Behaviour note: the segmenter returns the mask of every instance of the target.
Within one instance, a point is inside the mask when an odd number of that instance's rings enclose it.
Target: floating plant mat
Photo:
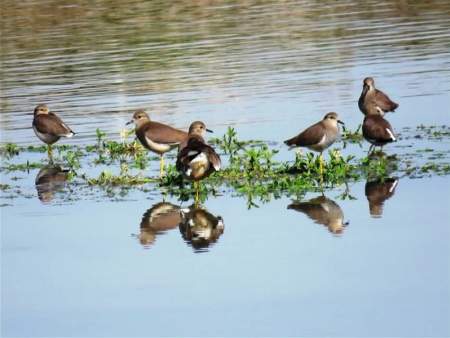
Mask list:
[[[229,128],[223,137],[208,140],[222,156],[223,169],[201,182],[200,197],[203,202],[210,196],[221,194],[246,197],[249,207],[284,196],[300,199],[307,191],[321,191],[338,187],[345,187],[354,182],[362,180],[382,181],[391,177],[421,178],[426,176],[450,174],[450,126],[421,126],[413,128],[403,128],[398,134],[398,142],[385,146],[385,153],[377,152],[367,157],[368,143],[364,141],[359,128],[355,131],[344,130],[341,140],[335,143],[324,157],[325,161],[321,173],[319,156],[308,151],[291,151],[285,161],[280,160],[280,151],[286,151],[284,144],[255,140],[241,141],[234,129]],[[97,130],[97,144],[81,146],[55,145],[51,161],[47,156],[47,146],[18,146],[14,144],[6,144],[1,146],[1,206],[14,205],[14,199],[19,197],[32,198],[38,196],[42,201],[63,203],[84,199],[103,199],[120,200],[129,198],[139,191],[152,195],[163,194],[174,196],[183,201],[191,199],[194,193],[191,183],[183,179],[174,167],[175,152],[166,156],[170,164],[166,166],[166,175],[161,179],[157,176],[151,176],[159,158],[146,150],[135,140],[132,131],[122,132],[123,142],[110,141],[102,131]],[[351,197],[346,188],[342,198]]]

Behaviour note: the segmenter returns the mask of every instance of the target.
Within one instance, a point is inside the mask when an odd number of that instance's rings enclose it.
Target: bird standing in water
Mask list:
[[[48,154],[51,161],[52,158],[52,149],[51,145],[56,142],[62,137],[72,138],[71,137],[76,134],[54,113],[49,111],[49,108],[44,104],[39,104],[34,110],[34,116],[32,124],[33,129],[37,137],[42,141],[47,144],[48,148]]]
[[[221,166],[221,161],[219,156],[212,147],[207,144],[203,138],[204,132],[212,132],[211,130],[207,129],[204,123],[200,121],[195,121],[190,125],[188,138],[180,145],[180,150],[177,158],[176,167],[183,175],[187,179],[194,181],[196,192],[196,204],[198,203],[199,195],[199,181],[204,178],[208,177],[212,172],[220,170]]]
[[[136,127],[135,132],[136,136],[142,145],[147,149],[157,153],[160,157],[160,177],[164,176],[164,153],[165,153],[179,146],[184,141],[188,138],[188,134],[185,132],[164,124],[152,121],[150,119],[147,113],[143,110],[137,110],[134,114],[132,120],[127,123],[127,125],[134,122]]]
[[[323,119],[315,124],[309,127],[293,138],[284,141],[285,144],[291,147],[306,147],[315,151],[320,152],[320,171],[322,177],[323,175],[323,157],[322,155],[323,151],[333,144],[339,136],[339,132],[338,123],[343,125],[344,123],[338,119],[338,114],[334,112],[330,112],[325,115]]]
[[[368,153],[370,154],[373,147],[378,146],[382,147],[388,143],[397,141],[392,127],[390,123],[382,116],[380,112],[371,113],[365,116],[362,127],[363,136],[371,145]]]

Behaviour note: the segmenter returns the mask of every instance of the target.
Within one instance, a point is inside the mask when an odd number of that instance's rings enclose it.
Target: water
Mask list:
[[[229,192],[220,197],[209,197],[204,206],[211,215],[223,218],[223,232],[216,232],[211,243],[198,247],[179,225],[158,233],[141,231],[142,216],[163,198],[158,191],[133,191],[124,197],[112,198],[105,192],[77,196],[77,187],[64,187],[62,192],[40,196],[33,183],[39,170],[2,176],[2,183],[15,181],[25,193],[13,199],[1,198],[2,258],[2,336],[450,336],[449,209],[449,176],[418,179],[402,178],[381,210],[374,208],[371,215],[363,181],[348,187],[356,200],[340,199],[344,186],[324,192],[348,226],[342,229],[324,225],[303,213],[287,208],[293,201],[285,196],[247,211],[246,201]],[[1,142],[39,144],[30,127],[34,106],[44,101],[78,133],[77,137],[60,143],[93,143],[97,127],[115,139],[136,108],[146,108],[154,119],[186,129],[192,120],[204,120],[218,137],[233,125],[241,138],[274,141],[279,160],[288,160],[294,155],[278,143],[320,119],[327,111],[336,111],[351,130],[363,122],[357,104],[364,76],[374,76],[377,85],[401,105],[397,113],[386,116],[397,131],[409,126],[450,124],[450,3],[441,0],[423,3],[387,2],[301,2],[283,1],[185,2],[175,3],[159,2],[3,1],[1,5]],[[434,149],[450,151],[448,140],[431,144]],[[21,155],[18,161],[42,159],[42,154]],[[362,157],[365,147],[341,150]],[[387,150],[401,153],[402,142]],[[321,195],[309,192],[302,203]],[[417,147],[431,146],[418,141]],[[165,201],[180,205],[174,198]]]
[[[391,118],[399,126],[426,123],[448,123],[450,119],[448,112],[450,29],[450,7],[447,1],[436,1],[426,4],[406,4],[394,2],[368,2],[364,5],[350,1],[335,3],[265,2],[261,4],[246,2],[179,4],[170,5],[163,2],[124,2],[112,5],[104,0],[95,4],[81,2],[21,2],[3,1],[2,37],[2,141],[28,142],[35,139],[30,127],[32,112],[37,103],[44,102],[61,114],[80,135],[72,142],[87,142],[93,140],[95,128],[102,128],[115,136],[135,109],[141,107],[147,108],[155,119],[186,128],[192,120],[204,119],[220,133],[230,124],[242,126],[243,134],[252,137],[274,140],[285,134],[278,131],[293,125],[286,133],[290,134],[334,109],[353,127],[361,123],[361,116],[355,104],[360,93],[363,78],[368,75],[375,77],[377,84],[401,104],[400,114]]]

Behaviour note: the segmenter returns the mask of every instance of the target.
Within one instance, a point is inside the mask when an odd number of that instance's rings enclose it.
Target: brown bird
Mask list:
[[[193,206],[189,208],[181,210],[182,219],[179,228],[184,240],[194,248],[198,252],[202,252],[213,244],[217,242],[218,238],[224,233],[224,224],[221,216],[214,216],[205,209]]]
[[[369,203],[369,211],[371,216],[377,218],[382,216],[384,203],[385,201],[393,196],[398,185],[398,178],[388,178],[383,180],[367,181],[365,185],[365,194]]]
[[[132,120],[127,123],[127,125],[134,122],[136,127],[135,132],[136,135],[141,144],[146,148],[160,155],[160,177],[164,176],[164,153],[165,153],[179,146],[179,144],[187,139],[188,134],[185,132],[164,124],[152,121],[150,119],[147,113],[143,110],[137,110],[134,114]]]
[[[141,244],[147,247],[153,244],[157,236],[177,227],[181,221],[181,214],[180,207],[167,202],[161,202],[154,205],[144,213],[141,219],[139,240]]]
[[[52,201],[55,193],[63,188],[68,177],[69,170],[60,168],[62,166],[50,164],[41,168],[37,175],[35,179],[35,186],[37,191],[38,197],[42,202],[46,203]]]
[[[34,110],[34,116],[32,124],[33,129],[37,137],[42,141],[48,145],[48,152],[50,159],[52,154],[52,150],[51,145],[57,141],[62,137],[66,137],[71,138],[75,133],[54,113],[49,111],[47,105],[43,104],[39,104]]]
[[[298,135],[283,142],[287,145],[293,147],[299,146],[308,148],[315,151],[320,152],[320,169],[322,174],[323,168],[323,163],[322,152],[336,141],[339,135],[338,123],[343,125],[344,123],[338,119],[338,115],[334,111],[326,114],[322,120],[306,129]]]
[[[387,112],[393,112],[399,105],[390,99],[386,94],[379,90],[375,88],[374,79],[370,77],[366,77],[363,82],[363,88],[362,92],[358,101],[358,106],[362,113],[366,115],[366,114],[378,112],[382,115]]]
[[[205,131],[212,132],[211,130],[207,129],[204,123],[200,121],[194,121],[189,128],[189,136],[187,140],[181,144],[177,159],[176,166],[186,179],[193,180],[196,188],[196,203],[198,200],[198,189],[199,191],[198,181],[209,176],[212,172],[220,170],[221,166],[221,159],[214,149],[205,142],[203,135]]]
[[[305,214],[316,223],[326,226],[331,233],[336,234],[341,234],[346,226],[348,225],[348,222],[344,222],[344,215],[342,210],[337,203],[330,199],[322,195],[305,202],[295,202],[286,207]]]
[[[363,123],[362,130],[363,136],[371,145],[369,149],[369,155],[373,147],[378,146],[382,148],[385,144],[396,141],[395,135],[391,125],[384,117],[379,114],[370,113],[365,116]]]

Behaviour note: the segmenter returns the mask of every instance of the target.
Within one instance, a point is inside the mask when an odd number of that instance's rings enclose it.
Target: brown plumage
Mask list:
[[[177,157],[176,168],[187,178],[196,181],[200,180],[210,175],[212,172],[220,170],[221,165],[221,161],[219,156],[212,147],[205,143],[202,135],[205,131],[209,131],[201,120],[192,123],[189,129],[189,136],[186,142],[183,142],[180,147],[180,151]]]
[[[196,252],[204,251],[218,240],[218,238],[224,233],[224,225],[222,217],[213,215],[205,209],[194,205],[181,211],[182,219],[179,228],[184,240],[193,247]]]
[[[329,231],[334,234],[338,234],[342,233],[347,223],[344,223],[344,215],[339,205],[332,200],[322,195],[321,196],[311,199],[305,202],[295,202],[290,205],[286,208],[301,212],[305,214],[317,224],[321,224],[327,227]]]
[[[331,112],[326,114],[323,119],[319,122],[309,127],[302,132],[296,136],[283,142],[289,146],[295,146],[306,147],[315,151],[322,152],[332,144],[335,142],[339,135],[339,129],[337,125],[338,123],[343,124],[343,122],[338,119],[338,114]]]
[[[358,104],[359,108],[363,114],[368,114],[377,112],[383,114],[387,112],[393,112],[399,105],[390,99],[386,94],[379,90],[375,88],[374,81],[372,77],[366,77],[363,82],[363,89],[359,99]]]
[[[63,169],[58,165],[48,165],[40,169],[35,179],[35,186],[37,191],[38,197],[42,202],[46,203],[51,201],[54,197],[55,192],[62,189],[64,185],[67,180],[69,170]]]
[[[378,114],[369,114],[365,116],[363,123],[362,130],[364,138],[374,146],[383,146],[388,143],[396,141],[395,134],[389,122],[380,115]]]
[[[365,185],[365,194],[369,203],[369,212],[372,217],[382,217],[384,202],[393,196],[396,188],[398,184],[398,178],[388,178],[388,179],[372,181],[367,181]]]
[[[167,232],[167,231],[175,228],[181,223],[181,216],[180,207],[167,202],[161,202],[154,205],[144,213],[141,219],[139,240],[141,244],[147,246],[153,244],[157,235]]]
[[[186,140],[189,135],[185,132],[164,124],[152,121],[150,119],[147,113],[142,110],[138,110],[133,115],[133,119],[126,124],[130,124],[134,122],[136,127],[135,132],[137,138],[144,147],[160,155],[160,177],[164,176],[164,161],[163,154],[179,146],[182,142]]]
[[[139,110],[134,113],[133,118],[128,124],[134,122],[136,126],[135,132],[138,139],[144,147],[162,156],[166,152],[176,147],[187,138],[188,134],[181,130],[172,127],[168,125],[153,121],[151,121],[147,113],[143,110]]]
[[[39,104],[34,110],[34,116],[32,124],[34,132],[40,140],[49,145],[53,144],[57,141],[62,137],[66,137],[71,138],[75,133],[54,113],[49,111],[48,107],[44,104]]]

